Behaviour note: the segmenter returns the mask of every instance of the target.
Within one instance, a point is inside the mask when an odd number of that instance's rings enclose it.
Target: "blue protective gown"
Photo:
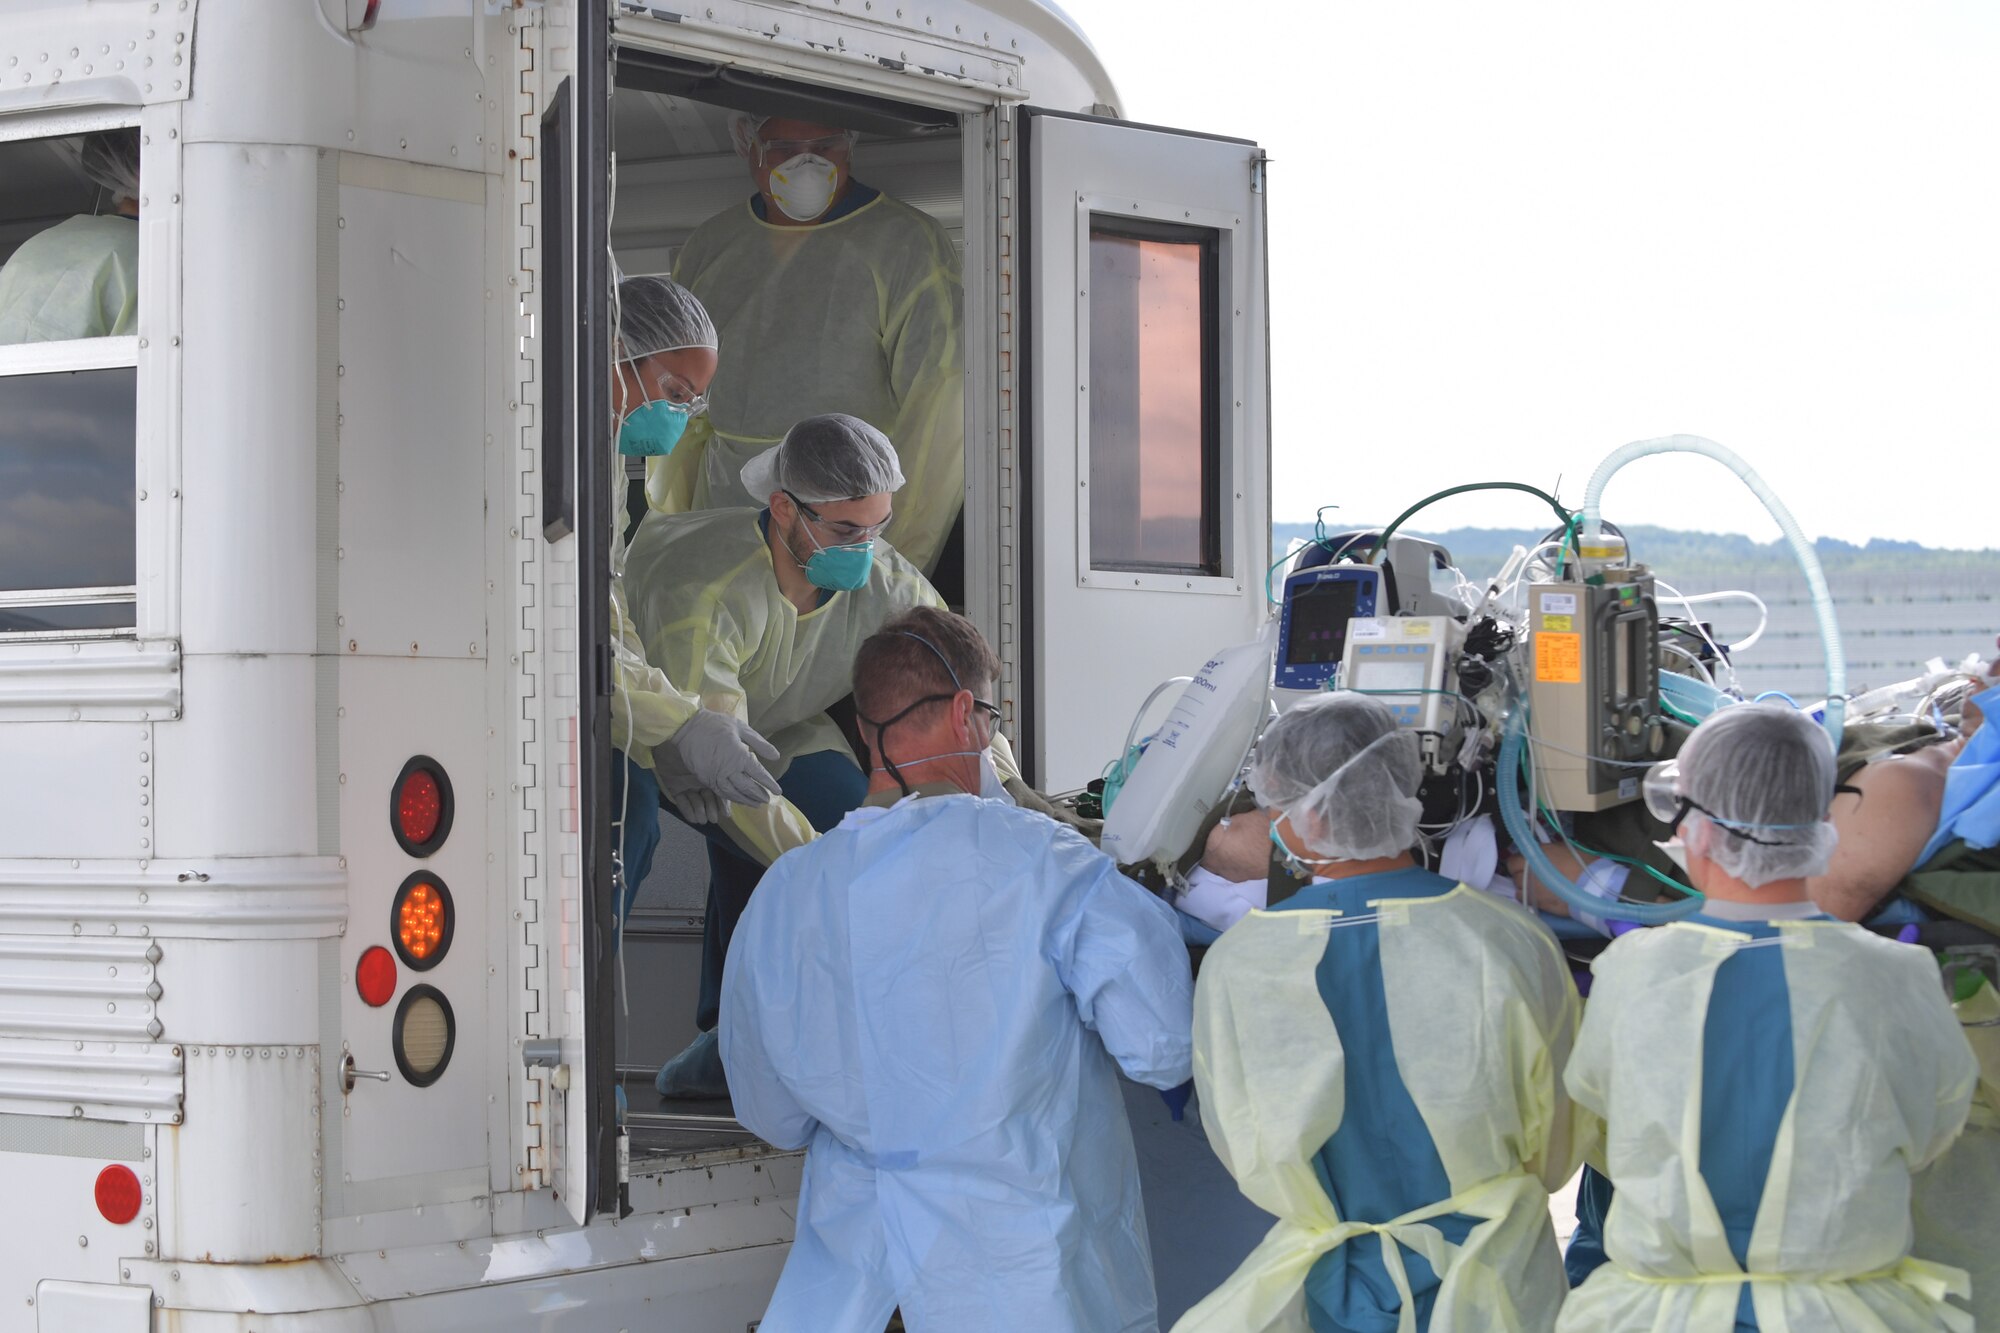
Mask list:
[[[1700,1172],[1720,1215],[1731,1250],[1738,1264],[1747,1266],[1749,1245],[1783,1116],[1794,1090],[1794,1045],[1782,951],[1775,948],[1741,949],[1720,966],[1703,1031]],[[1601,1228],[1616,1195],[1610,1182],[1592,1170],[1578,1199],[1578,1225],[1565,1260],[1571,1286],[1578,1286],[1605,1261]],[[1691,921],[1764,939],[1777,935],[1772,919],[1830,920],[1810,903],[1747,907],[1714,902]],[[1739,1295],[1737,1329],[1757,1330],[1749,1283]]]
[[[1453,1195],[1445,1167],[1396,1065],[1375,924],[1363,923],[1331,931],[1315,977],[1346,1053],[1346,1113],[1339,1128],[1314,1159],[1315,1171],[1342,1218],[1383,1222]],[[1307,1312],[1314,1333],[1395,1333],[1401,1301],[1383,1263],[1381,1237],[1367,1234],[1334,1248],[1315,1263],[1305,1284]],[[1433,898],[1453,891],[1455,882],[1424,870],[1413,868],[1310,884],[1273,910],[1331,910],[1366,916],[1371,900]],[[1440,1279],[1423,1255],[1408,1250],[1403,1257],[1420,1327],[1427,1327]],[[1462,1243],[1477,1220],[1453,1213],[1432,1222],[1454,1245]]]
[[[1172,911],[1066,826],[1006,803],[950,794],[855,810],[832,832],[779,858],[752,897],[734,933],[724,977],[720,1040],[737,1119],[778,1148],[808,1147],[794,1244],[761,1327],[765,1333],[878,1333],[898,1305],[911,1333],[1143,1333],[1157,1328],[1154,1287],[1132,1139],[1116,1074],[1162,1089],[1191,1078],[1192,979]]]

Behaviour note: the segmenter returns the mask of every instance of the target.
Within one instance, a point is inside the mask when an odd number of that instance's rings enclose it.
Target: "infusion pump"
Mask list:
[[[1451,753],[1445,743],[1460,727],[1459,709],[1464,706],[1452,671],[1463,641],[1464,629],[1454,618],[1443,616],[1416,616],[1355,619],[1348,624],[1338,688],[1375,697],[1389,708],[1400,726],[1438,739],[1425,747],[1433,758]]]

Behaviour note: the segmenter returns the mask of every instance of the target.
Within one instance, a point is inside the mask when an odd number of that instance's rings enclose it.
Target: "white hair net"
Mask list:
[[[1690,854],[1702,856],[1751,887],[1825,872],[1838,839],[1834,826],[1825,821],[1836,781],[1836,756],[1828,733],[1804,715],[1782,704],[1745,704],[1719,711],[1697,727],[1680,754],[1677,792],[1695,804],[1681,828]]]
[[[747,160],[753,160],[757,133],[763,125],[775,117],[739,112],[731,116],[729,126],[732,142],[738,155]],[[839,131],[846,136],[851,148],[858,136],[854,130]]]
[[[759,453],[743,466],[739,475],[747,493],[760,501],[780,489],[808,504],[836,502],[898,491],[905,482],[894,447],[886,435],[863,419],[844,414],[827,414],[805,418],[791,427],[779,445]]]
[[[137,200],[140,194],[140,142],[138,129],[127,128],[99,132],[61,143],[61,150],[91,182],[115,196]]]
[[[1283,811],[1310,850],[1333,860],[1365,860],[1407,852],[1415,843],[1422,806],[1415,796],[1422,774],[1415,735],[1399,729],[1387,705],[1362,694],[1335,693],[1305,700],[1274,721],[1259,740],[1249,783],[1261,806]]]
[[[618,285],[618,337],[622,347],[621,360],[634,361],[662,352],[692,348],[719,348],[717,331],[703,304],[689,291],[665,276],[638,276],[622,280]]]

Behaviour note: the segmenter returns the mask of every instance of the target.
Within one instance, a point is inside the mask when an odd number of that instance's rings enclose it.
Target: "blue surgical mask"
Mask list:
[[[657,457],[670,454],[682,437],[690,418],[690,412],[684,407],[666,400],[654,400],[641,405],[628,414],[620,425],[618,436],[618,451],[622,456]]]
[[[859,589],[867,583],[871,569],[873,540],[864,542],[818,549],[807,561],[804,573],[814,586],[832,591],[850,591]]]

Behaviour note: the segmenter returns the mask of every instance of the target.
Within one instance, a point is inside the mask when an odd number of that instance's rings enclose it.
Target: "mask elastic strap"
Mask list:
[[[912,794],[912,789],[893,760],[888,757],[885,741],[887,729],[902,721],[917,709],[934,702],[951,699],[956,696],[933,694],[916,700],[891,717],[880,722],[857,713],[859,720],[875,728],[876,734],[874,745],[882,760],[881,771],[885,771],[894,779],[905,796]],[[912,761],[919,764],[926,760]]]
[[[900,636],[910,638],[926,647],[944,667],[954,686],[952,694],[934,694],[918,699],[882,723],[866,717],[859,719],[876,728],[876,747],[880,753],[883,765],[875,771],[885,771],[894,779],[905,796],[912,794],[912,789],[901,773],[898,767],[889,757],[883,742],[888,728],[901,721],[917,709],[930,703],[950,700],[965,689],[951,663],[936,645],[923,636],[911,631],[892,631]],[[945,756],[935,755],[911,762],[917,764]]]

